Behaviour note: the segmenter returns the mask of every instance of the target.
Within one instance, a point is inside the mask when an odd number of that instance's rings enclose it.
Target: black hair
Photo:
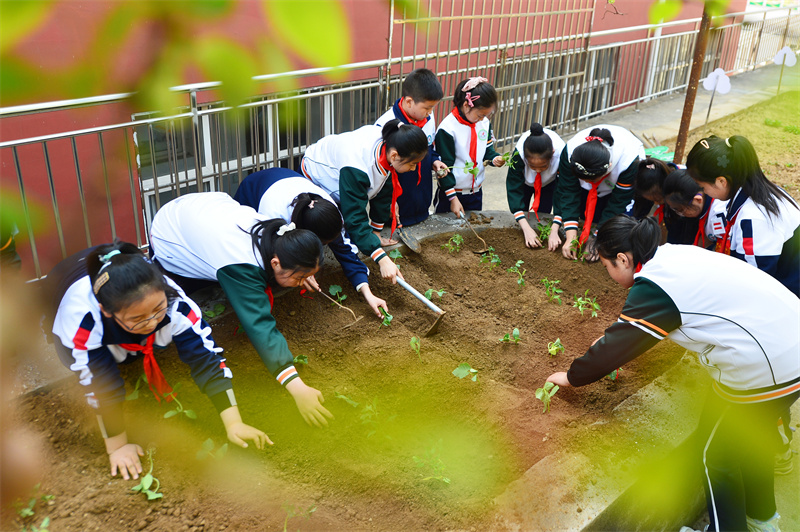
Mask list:
[[[494,87],[489,83],[485,81],[479,83],[473,88],[469,92],[473,98],[472,101],[474,107],[479,108],[489,108],[496,104],[498,100],[497,93]],[[453,95],[453,103],[460,112],[462,106],[466,101],[466,94],[462,89],[469,79],[465,79],[458,84]],[[474,99],[475,95],[479,98]]]
[[[443,98],[443,89],[434,72],[425,68],[419,68],[407,75],[402,84],[402,97],[411,97],[416,103],[427,102],[437,102]]]
[[[745,137],[737,135],[724,139],[712,135],[698,142],[689,153],[687,159],[687,168],[692,178],[699,182],[714,183],[717,177],[724,177],[728,182],[731,193],[729,199],[741,188],[756,204],[761,206],[769,213],[775,216],[780,216],[780,208],[776,198],[782,197],[789,200],[790,204],[795,205],[788,193],[767,179],[760,167],[757,155],[753,146]]]
[[[419,126],[404,123],[397,119],[392,119],[383,126],[382,133],[382,138],[385,144],[386,153],[388,154],[389,149],[394,149],[403,160],[412,160],[417,159],[422,160],[428,152],[428,144],[427,137]]]
[[[614,140],[609,130],[604,128],[593,128],[589,134],[589,137],[598,137],[581,144],[574,149],[570,159],[570,164],[574,175],[583,180],[592,181],[608,173],[610,166],[610,152],[603,144],[604,140],[609,146],[613,146]]]
[[[551,137],[545,133],[542,125],[535,121],[531,126],[530,130],[530,134],[524,142],[523,147],[525,157],[534,156],[550,160],[553,155],[553,145]]]
[[[662,190],[665,201],[684,206],[690,206],[694,198],[697,194],[702,192],[701,188],[695,180],[691,176],[688,170],[680,169],[670,173],[664,181]]]
[[[117,240],[113,243],[99,246],[86,257],[86,267],[96,298],[106,312],[114,314],[136,302],[153,291],[164,291],[169,302],[178,297],[177,291],[168,284],[159,268],[148,260],[136,245]],[[108,258],[108,254],[114,251],[120,252]]]
[[[625,215],[618,215],[603,223],[600,227],[596,236],[595,249],[600,256],[615,263],[618,253],[631,253],[634,265],[644,264],[652,258],[661,242],[662,234],[658,221],[653,217],[648,217],[638,220]]]
[[[335,204],[315,193],[302,193],[295,197],[291,204],[294,208],[292,213],[291,220],[297,228],[309,230],[316,234],[323,243],[331,242],[340,235],[343,223],[341,215]]]
[[[663,185],[666,178],[672,169],[663,161],[648,156],[639,162],[634,186],[635,190],[642,193],[646,193],[657,190],[663,194]]]
[[[275,275],[270,262],[273,257],[277,257],[282,268],[293,271],[312,270],[318,266],[322,266],[324,260],[322,243],[317,235],[308,229],[295,229],[285,232],[281,237],[276,233],[286,222],[280,218],[259,221],[247,231],[250,235],[254,250],[261,256],[264,269],[272,279]]]

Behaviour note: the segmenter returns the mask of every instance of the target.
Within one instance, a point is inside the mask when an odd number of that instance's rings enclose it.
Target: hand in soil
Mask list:
[[[559,230],[560,226],[557,224],[553,224],[548,238],[548,251],[556,251],[562,243],[561,239],[559,235]]]
[[[129,443],[124,445],[108,455],[111,465],[111,475],[116,476],[118,469],[124,480],[128,480],[132,477],[134,479],[138,479],[141,472],[142,474],[142,466],[139,457],[144,455],[143,449],[138,445]]]
[[[286,386],[287,391],[289,391],[295,400],[299,411],[306,423],[319,427],[328,426],[328,422],[326,418],[330,419],[334,418],[333,414],[323,407],[324,399],[323,395],[320,391],[305,385],[299,377],[289,382]]]
[[[321,288],[313,275],[304,280],[302,283],[302,287],[307,290],[314,292],[314,291],[319,292]]]
[[[549,376],[546,381],[551,382],[561,387],[567,387],[572,386],[567,378],[567,372],[558,372]]]
[[[577,260],[577,253],[575,248],[572,243],[573,238],[572,240],[568,234],[565,242],[562,247],[562,254],[564,258],[572,260]]]
[[[244,448],[248,447],[246,440],[252,441],[259,450],[263,450],[267,444],[273,445],[271,439],[262,431],[256,428],[241,422],[233,424],[227,428],[227,434],[229,441]]]
[[[596,236],[591,236],[584,247],[585,251],[584,260],[591,263],[599,260],[599,254],[597,250],[596,241]]]
[[[382,318],[381,308],[388,312],[388,307],[386,301],[373,295],[369,289],[366,286],[362,288],[362,293],[365,300],[370,307],[378,318]]]
[[[522,228],[523,233],[526,247],[531,248],[539,248],[542,244],[538,237],[535,230],[526,223],[525,225],[520,224]]]

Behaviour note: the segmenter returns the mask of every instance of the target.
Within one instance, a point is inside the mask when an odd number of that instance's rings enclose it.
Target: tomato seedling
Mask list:
[[[607,376],[610,380],[614,381],[618,380],[622,371],[622,368],[617,368],[608,375]]]
[[[308,365],[308,359],[307,355],[301,355],[303,354],[299,355],[298,355],[293,358],[293,364],[297,364]]]
[[[584,263],[588,254],[584,249],[584,247],[577,238],[573,238],[570,244],[570,248],[576,252],[576,259],[574,259],[575,262],[580,261]]]
[[[446,484],[450,484],[450,479],[445,476],[445,466],[439,455],[437,446],[432,446],[430,449],[426,450],[425,455],[421,458],[417,456],[412,457],[417,467],[426,469],[430,474],[426,477],[424,472],[423,475],[422,481],[436,480]]]
[[[342,286],[336,285],[331,285],[329,288],[329,292],[331,296],[335,297],[338,303],[340,303],[346,299],[347,295],[343,294]],[[335,306],[335,303],[331,303],[331,306]]]
[[[380,326],[378,327],[384,326],[388,327],[391,323],[393,316],[388,313],[383,307],[379,307],[384,317],[382,322]]]
[[[396,266],[398,258],[399,259],[404,257],[403,256],[399,249],[394,249],[389,252],[388,255],[393,261]]]
[[[217,303],[212,310],[208,310],[203,313],[208,319],[210,319],[220,315],[225,311],[225,307],[222,303]]]
[[[550,302],[556,301],[560,304],[564,303],[563,302],[560,295],[564,291],[556,286],[562,281],[558,280],[550,280],[547,278],[545,278],[540,281],[545,287],[546,293]]]
[[[543,402],[544,408],[542,413],[546,413],[549,411],[551,399],[559,389],[559,386],[551,382],[546,382],[542,388],[538,388],[535,392],[535,397]]]
[[[452,374],[460,379],[470,376],[473,382],[477,382],[478,376],[478,370],[473,368],[467,363],[462,363],[452,371]]]
[[[165,395],[164,397],[167,398],[171,397],[175,403],[175,408],[169,411],[164,414],[164,418],[169,418],[179,414],[184,414],[187,418],[192,419],[197,419],[197,414],[193,410],[189,409],[185,409],[181,403],[176,397],[176,393],[181,384],[180,382],[174,387],[172,392]]]
[[[224,457],[228,450],[228,442],[219,447],[216,451],[214,450],[215,446],[212,439],[208,438],[202,445],[200,450],[196,454],[196,460],[203,460],[208,457],[216,459],[220,459]]]
[[[334,391],[334,397],[340,399],[344,401],[354,408],[358,408],[359,404],[358,402],[354,401],[347,396]]]
[[[552,226],[548,224],[542,223],[538,223],[537,228],[538,234],[540,241],[544,242],[548,239],[551,232]]]
[[[460,252],[461,246],[464,241],[463,236],[459,234],[455,234],[449,238],[448,242],[442,245],[441,247],[448,250],[449,253]]]
[[[507,269],[508,272],[514,273],[518,275],[517,284],[520,286],[525,286],[524,274],[525,275],[527,269],[521,269],[522,264],[524,264],[524,260],[518,260],[515,265]]]
[[[440,290],[428,289],[424,294],[424,295],[427,299],[431,300],[434,293],[441,299],[442,296],[447,293],[444,289]]]
[[[591,317],[597,317],[598,313],[601,309],[600,305],[596,301],[596,297],[592,298],[588,298],[588,293],[589,289],[587,289],[584,294],[585,295],[580,297],[577,295],[574,296],[574,302],[573,307],[577,307],[582,316],[585,310],[591,310]]]
[[[565,351],[565,347],[558,337],[555,341],[549,342],[547,346],[550,356],[554,356]]]
[[[507,333],[498,341],[509,343],[513,342],[515,345],[521,341],[520,336],[520,332],[518,328],[514,328],[512,333]]]
[[[137,380],[134,389],[130,394],[126,395],[125,399],[130,401],[135,400],[139,398],[139,389],[142,382],[146,384],[149,383],[147,379],[146,374],[143,373]]]
[[[142,477],[139,484],[131,489],[131,491],[143,493],[147,496],[147,500],[153,500],[162,498],[163,494],[158,492],[160,488],[160,481],[155,477],[152,474],[154,463],[153,456],[155,449],[151,448],[147,450],[147,454],[150,465],[148,473]],[[156,484],[155,489],[151,489],[155,481]]]
[[[410,340],[410,345],[411,347],[415,352],[417,354],[420,361],[421,362],[420,350],[421,346],[419,338],[415,336],[413,336]]]
[[[487,267],[491,270],[502,262],[498,255],[494,253],[494,248],[490,246],[485,253],[481,254],[481,258],[480,262],[487,265]]]
[[[511,169],[515,169],[514,163],[513,156],[515,152],[513,149],[511,152],[507,152],[503,154],[501,156],[504,161],[505,164]]]

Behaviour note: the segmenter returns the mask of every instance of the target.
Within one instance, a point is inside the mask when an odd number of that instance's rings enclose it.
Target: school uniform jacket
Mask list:
[[[298,376],[293,363],[293,357],[284,336],[278,331],[266,290],[270,285],[270,278],[265,270],[259,254],[254,248],[248,231],[257,222],[268,219],[250,207],[241,205],[227,194],[219,192],[205,192],[184,195],[163,205],[154,217],[151,229],[151,242],[155,259],[168,271],[188,278],[219,281],[243,328],[267,368],[280,384],[285,385]]]
[[[726,222],[732,222],[729,235],[730,255],[745,261],[776,278],[798,297],[800,297],[800,213],[795,202],[782,197],[776,198],[780,207],[780,216],[776,218],[750,199],[740,188],[728,204],[726,214]]]
[[[72,362],[68,368],[78,374],[80,384],[84,387],[88,403],[102,413],[104,426],[108,436],[115,436],[125,430],[122,409],[125,396],[125,385],[117,364],[131,361],[143,355],[140,351],[130,351],[119,344],[144,344],[149,335],[131,333],[121,327],[115,320],[104,316],[94,295],[90,279],[85,270],[85,256],[89,253],[81,253],[64,260],[73,262],[67,266],[76,275],[62,283],[61,294],[54,295],[58,302],[52,324],[52,333],[62,345],[71,352]],[[211,329],[203,319],[200,309],[173,281],[165,277],[168,284],[177,291],[179,297],[169,302],[169,310],[155,330],[154,348],[164,348],[174,341],[180,359],[190,367],[192,377],[199,389],[209,397],[219,412],[236,404],[232,394],[226,392],[232,389],[232,374],[211,335]],[[48,282],[57,282],[64,279],[52,279],[48,276]]]
[[[529,207],[524,200],[524,185],[533,188],[537,172],[533,171],[527,164],[524,154],[524,144],[530,135],[530,130],[521,136],[516,145],[512,157],[512,163],[508,169],[506,184],[508,204],[511,211],[517,221],[525,217]],[[541,186],[544,187],[554,182],[557,176],[561,154],[565,144],[559,135],[550,129],[543,128],[544,133],[551,138],[554,151],[549,168],[540,174]]]
[[[471,128],[459,122],[453,114],[449,113],[440,124],[435,136],[435,147],[443,162],[449,167],[454,167],[447,175],[439,180],[439,185],[445,192],[448,198],[452,199],[456,193],[465,194],[472,194],[479,191],[485,176],[484,160],[490,161],[500,155],[494,148],[495,140],[489,119],[485,118],[475,124],[477,139],[476,155],[477,161],[470,161],[469,151],[471,135]],[[464,171],[464,167],[468,161],[476,164],[479,172],[474,176],[470,173]]]
[[[398,179],[404,192],[397,200],[400,216],[400,222],[404,225],[412,225],[424,221],[428,216],[433,194],[432,175],[433,162],[441,159],[434,149],[434,138],[436,130],[436,123],[433,115],[429,115],[421,129],[426,136],[428,143],[428,150],[426,156],[417,166],[417,170],[398,174]],[[398,119],[405,124],[410,123],[400,107],[400,99],[398,99],[393,106],[376,121],[375,125],[382,128],[389,120]]]
[[[268,219],[280,218],[287,222],[291,221],[294,208],[291,204],[300,193],[313,193],[321,196],[335,205],[336,203],[328,193],[301,175],[291,170],[282,168],[270,168],[247,176],[237,189],[234,199],[241,204],[255,209]],[[358,257],[356,247],[346,235],[343,228],[341,235],[327,245],[340,264],[345,275],[357,291],[364,285],[368,284],[368,269]]]
[[[704,196],[704,207],[699,217],[701,220],[705,218],[702,238],[698,245],[707,249],[713,250],[717,241],[724,236],[725,224],[725,218],[728,201],[724,201]]]
[[[633,198],[633,185],[638,169],[638,161],[645,156],[643,144],[631,133],[623,127],[610,125],[597,125],[585,129],[576,134],[566,145],[562,151],[559,166],[559,177],[554,204],[559,206],[561,212],[556,212],[554,207],[554,222],[563,224],[565,229],[578,230],[578,220],[584,213],[580,211],[581,197],[581,189],[591,190],[592,184],[574,175],[569,161],[576,147],[586,142],[586,138],[593,129],[598,128],[609,129],[615,143],[610,148],[610,175],[598,186],[597,193],[598,198],[612,194],[601,216],[598,225],[618,214],[623,214]],[[591,224],[592,219],[585,222]]]
[[[778,398],[800,390],[800,336],[797,326],[800,321],[800,300],[772,277],[730,257],[694,246],[664,244],[636,275],[620,317],[584,355],[573,362],[567,374],[571,385],[581,386],[595,381],[643,353],[665,337],[696,353],[712,377],[714,390],[722,397],[736,403],[757,402]]]
[[[380,245],[380,239],[372,231],[380,231],[385,223],[391,222],[391,200],[393,187],[390,172],[382,168],[378,161],[382,145],[381,128],[372,124],[347,133],[326,136],[306,150],[301,166],[304,175],[324,190],[339,203],[347,230],[358,249],[376,262],[386,255]],[[371,210],[367,215],[367,204]]]

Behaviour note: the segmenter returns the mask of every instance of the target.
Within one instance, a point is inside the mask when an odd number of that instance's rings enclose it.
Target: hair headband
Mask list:
[[[294,230],[296,227],[293,221],[292,223],[282,225],[278,230],[277,233],[278,236],[282,236],[287,232]]]
[[[593,173],[589,171],[582,165],[576,161],[571,161],[574,166],[583,174],[590,177],[595,177],[602,174]],[[607,163],[600,167],[607,172],[611,164]]]
[[[595,140],[597,140],[601,142],[601,143],[605,141],[600,137],[594,136],[588,136],[584,139],[588,142]]]
[[[474,102],[481,98],[479,95],[472,96],[471,91],[478,85],[483,82],[488,82],[488,79],[481,77],[472,77],[474,78],[469,78],[462,88],[462,90],[465,94],[466,103],[471,107],[474,107]]]

